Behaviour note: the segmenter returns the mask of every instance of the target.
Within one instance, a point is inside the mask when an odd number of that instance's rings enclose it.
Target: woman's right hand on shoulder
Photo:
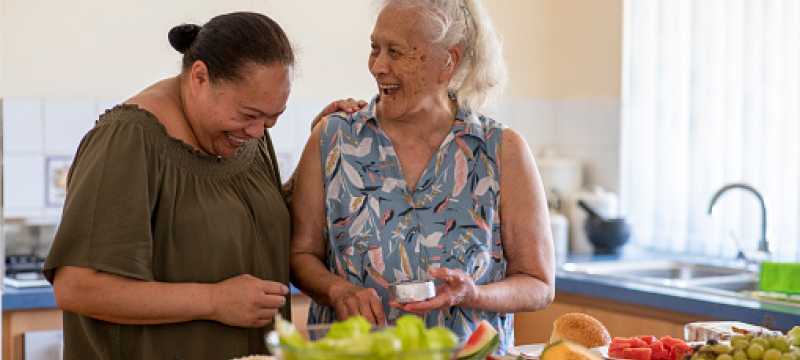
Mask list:
[[[281,307],[286,304],[286,297],[289,291],[287,286],[281,283],[263,280],[247,274],[243,274],[214,284],[211,289],[210,299],[213,310],[211,319],[231,326],[248,327],[262,327],[272,322]]]
[[[353,316],[361,315],[374,325],[381,326],[386,324],[386,318],[383,309],[382,301],[375,290],[371,288],[364,288],[351,284],[347,284],[338,289],[331,291],[330,298],[331,305],[334,309],[339,320],[345,320]]]

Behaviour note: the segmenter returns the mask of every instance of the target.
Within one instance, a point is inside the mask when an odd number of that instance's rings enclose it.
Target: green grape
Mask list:
[[[716,357],[716,360],[734,360],[732,356],[728,354],[721,354]]]
[[[758,343],[755,343],[755,341],[752,341],[750,346],[748,347],[747,352],[749,359],[754,360],[761,360],[764,352],[764,346]]]
[[[733,335],[731,338],[731,342],[735,341],[736,340],[744,340],[749,342],[749,338],[747,336],[743,335],[742,335],[736,334],[738,335]]]
[[[780,358],[780,360],[796,360],[794,356],[789,353],[783,353]]]
[[[760,344],[763,349],[767,349],[771,347],[770,346],[769,340],[764,337],[755,337],[757,338],[753,338],[750,342],[752,344]]]
[[[776,349],[767,349],[763,354],[763,360],[780,360],[781,356],[782,355],[780,351]]]
[[[770,343],[771,347],[778,350],[783,353],[787,352],[790,350],[790,346],[789,342],[786,337],[780,336],[778,336],[771,339],[770,338]]]
[[[735,350],[742,350],[747,348],[749,345],[749,341],[747,341],[745,337],[738,338],[734,337],[731,341],[731,344]]]
[[[744,350],[740,349],[739,350],[735,350],[733,354],[733,359],[736,360],[748,360],[747,354],[746,354]]]
[[[716,345],[712,345],[711,348],[712,351],[718,354],[727,354],[729,353],[733,350],[730,345],[718,344]]]
[[[796,340],[800,338],[800,326],[794,326],[787,334],[795,338]],[[796,342],[795,345],[798,345]]]

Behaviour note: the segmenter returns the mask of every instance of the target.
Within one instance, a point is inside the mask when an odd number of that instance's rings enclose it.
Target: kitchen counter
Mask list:
[[[719,320],[733,320],[767,326],[777,330],[786,331],[796,325],[800,325],[800,306],[794,306],[769,303],[754,300],[699,293],[690,290],[637,283],[559,271],[556,277],[557,292],[574,294],[663,310]]]
[[[785,331],[800,323],[800,306],[785,305],[749,299],[714,295],[679,288],[659,286],[577,273],[572,273],[559,270],[556,275],[556,288],[559,293],[571,294],[642,306],[690,315],[695,315],[699,318],[709,318],[723,320],[734,320],[763,325],[776,329]],[[51,287],[24,289],[6,287],[3,294],[3,311],[9,311],[56,308]],[[644,252],[635,250],[626,252],[618,256],[572,256],[570,262],[628,259],[634,258],[641,260],[666,258],[663,253]],[[292,287],[292,292],[297,293],[296,289]],[[684,258],[683,254],[675,257]]]
[[[2,299],[2,308],[3,312],[10,311],[33,310],[38,309],[53,309],[57,307],[53,293],[52,287],[25,288],[21,289],[6,286],[3,290]]]
[[[14,311],[44,309],[52,309],[57,308],[52,287],[48,286],[47,287],[27,288],[20,289],[8,286],[4,286],[2,297],[2,311]],[[291,293],[296,294],[300,292],[295,287],[291,287]]]
[[[556,292],[565,293],[648,307],[673,312],[696,316],[700,318],[723,320],[735,320],[769,327],[777,330],[786,331],[796,325],[800,325],[800,305],[793,305],[761,301],[749,298],[725,296],[695,291],[683,288],[656,285],[605,277],[558,270],[556,276]],[[672,254],[641,249],[633,246],[626,246],[620,254],[612,255],[572,255],[567,261],[571,263],[628,260],[648,261],[669,260],[707,263],[710,259],[684,254]]]

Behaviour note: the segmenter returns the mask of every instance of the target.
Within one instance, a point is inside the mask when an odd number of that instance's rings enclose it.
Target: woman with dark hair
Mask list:
[[[265,15],[241,12],[217,16],[203,26],[181,24],[169,32],[170,44],[184,56],[181,74],[156,83],[102,115],[94,128],[82,140],[71,168],[63,216],[44,269],[48,279],[53,283],[56,301],[64,313],[64,359],[224,359],[265,352],[263,334],[278,312],[288,317],[289,248],[290,220],[268,131],[286,108],[295,58],[288,39],[279,25]],[[331,103],[322,113],[358,108],[353,101]]]

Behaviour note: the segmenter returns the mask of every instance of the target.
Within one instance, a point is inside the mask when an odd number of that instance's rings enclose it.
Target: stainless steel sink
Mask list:
[[[563,270],[569,272],[657,285],[674,287],[687,289],[719,295],[741,297],[750,297],[750,292],[758,289],[758,277],[755,271],[739,267],[681,261],[663,260],[665,261],[612,261],[564,264]]]
[[[685,261],[637,261],[624,260],[620,261],[611,261],[563,264],[562,270],[570,273],[579,274],[616,281],[617,280],[682,289],[705,294],[774,303],[792,306],[800,306],[800,299],[789,301],[767,297],[758,291],[758,274],[754,269],[750,269],[718,263],[713,264]]]
[[[571,272],[646,280],[669,281],[691,281],[705,279],[727,278],[733,276],[749,275],[754,273],[746,269],[724,266],[702,264],[680,261],[609,261],[605,262],[575,263],[568,263],[564,265],[564,269]]]

